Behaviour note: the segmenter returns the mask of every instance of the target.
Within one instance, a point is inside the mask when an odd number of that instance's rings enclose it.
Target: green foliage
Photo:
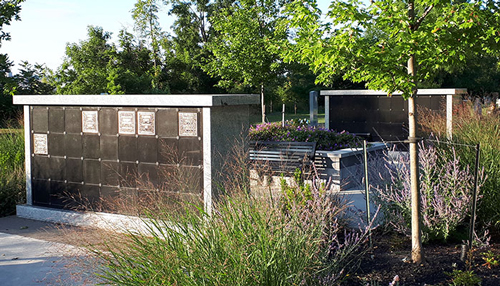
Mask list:
[[[8,130],[8,133],[0,133],[0,217],[15,213],[15,206],[20,203],[24,203],[25,197],[24,155],[24,142],[23,133],[16,130]]]
[[[485,266],[489,269],[490,269],[499,265],[500,265],[500,263],[498,259],[500,259],[497,255],[490,250],[490,251],[482,253],[482,259],[486,262],[482,265]]]
[[[311,201],[313,198],[310,184],[305,184],[304,179],[302,175],[302,171],[297,168],[293,175],[293,181],[290,183],[296,185],[290,185],[285,178],[284,175],[281,176],[280,181],[280,185],[282,193],[282,197],[281,198],[283,207],[285,211],[290,211],[294,205],[306,206],[308,201]],[[320,189],[320,192],[324,192],[324,190]]]
[[[466,271],[458,270],[454,269],[452,273],[447,273],[450,277],[452,282],[448,284],[451,286],[474,286],[481,285],[481,278],[476,275],[472,270]]]
[[[105,262],[102,277],[109,282],[121,285],[291,285],[321,285],[321,281],[330,281],[332,285],[342,279],[359,258],[366,236],[364,232],[356,236],[347,236],[342,241],[337,234],[341,235],[339,226],[335,217],[343,211],[324,196],[318,196],[310,202],[308,210],[299,205],[293,206],[285,215],[279,202],[266,199],[251,198],[247,195],[235,195],[220,199],[210,216],[202,210],[188,211],[181,215],[162,213],[162,218],[149,221],[149,229],[145,235],[130,232],[128,242],[117,242],[104,252],[98,252]]]
[[[235,1],[231,6],[221,9],[212,15],[210,19],[213,28],[217,34],[207,45],[208,50],[213,53],[214,59],[203,67],[209,74],[220,77],[219,86],[230,87],[236,83],[257,88],[263,85],[267,85],[276,80],[278,75],[282,73],[283,67],[279,53],[275,49],[275,45],[280,41],[287,39],[287,33],[277,28],[283,16],[280,12],[282,2],[274,0],[257,1],[253,0]]]
[[[7,129],[4,133],[0,133],[0,172],[11,172],[19,168],[22,168],[24,163],[24,137],[22,131],[18,130],[11,130]]]
[[[407,1],[393,0],[375,0],[367,4],[360,0],[333,1],[327,12],[328,22],[323,22],[316,0],[292,1],[285,9],[290,17],[289,26],[296,31],[295,43],[288,45],[283,51],[286,60],[308,64],[318,76],[317,81],[325,84],[329,83],[333,75],[340,75],[355,82],[365,82],[368,89],[383,90],[390,94],[398,90],[404,93],[405,98],[410,97],[417,84],[435,76],[442,66],[456,66],[464,63],[465,55],[469,53],[498,53],[500,33],[499,28],[499,3],[495,1],[462,1],[432,0]],[[408,73],[407,62],[411,56],[415,57],[419,72],[414,77]]]
[[[249,136],[249,140],[258,141],[285,141],[308,142],[316,142],[316,150],[336,150],[346,148],[356,148],[361,147],[361,141],[354,135],[344,131],[340,132],[319,128],[304,126],[298,126],[292,121],[288,121],[284,126],[279,122],[260,124],[250,127]]]

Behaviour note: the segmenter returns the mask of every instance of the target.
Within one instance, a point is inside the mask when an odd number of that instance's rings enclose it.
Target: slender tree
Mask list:
[[[135,29],[145,38],[149,41],[152,50],[151,57],[154,63],[153,86],[154,89],[163,90],[163,85],[160,80],[161,73],[161,69],[163,62],[161,58],[161,43],[165,37],[165,36],[161,29],[158,19],[158,15],[160,7],[160,4],[158,0],[138,0],[135,5],[132,11],[132,16],[135,22]]]
[[[332,1],[327,14],[328,22],[323,21],[316,0],[293,1],[286,9],[290,19],[289,26],[296,31],[296,39],[283,51],[287,61],[293,60],[308,64],[318,75],[317,81],[327,83],[333,74],[343,74],[344,78],[357,82],[365,82],[368,88],[385,91],[390,95],[397,91],[402,91],[404,98],[408,100],[409,135],[411,168],[412,210],[412,260],[416,263],[422,262],[423,258],[420,235],[420,226],[418,180],[418,155],[416,133],[417,122],[415,104],[419,83],[434,76],[441,66],[448,65],[459,65],[463,63],[466,52],[473,51],[481,53],[498,53],[500,35],[499,4],[496,0],[372,0],[367,4],[359,0]],[[366,35],[371,31],[375,31],[370,38]]]
[[[220,77],[219,85],[227,88],[238,84],[259,89],[261,94],[262,116],[262,121],[265,122],[265,101],[264,94],[265,86],[273,83],[284,71],[280,53],[275,49],[276,43],[288,39],[287,30],[279,29],[279,23],[284,19],[280,9],[285,2],[277,0],[242,0],[234,2],[230,7],[220,9],[209,18],[216,34],[207,45],[208,50],[213,54],[213,59],[202,68],[212,75]]]

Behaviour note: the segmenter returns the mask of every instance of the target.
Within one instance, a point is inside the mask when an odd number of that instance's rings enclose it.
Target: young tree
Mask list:
[[[161,69],[163,62],[161,58],[161,50],[160,52],[161,43],[165,37],[161,29],[158,19],[159,5],[157,0],[138,0],[135,5],[134,9],[132,11],[132,16],[135,21],[135,29],[145,38],[149,40],[152,51],[151,56],[154,65],[153,84],[153,88],[159,91],[163,89],[163,85],[160,80],[161,73]]]
[[[357,82],[366,82],[367,88],[386,91],[390,95],[397,91],[403,92],[403,97],[408,100],[408,106],[412,207],[412,260],[419,264],[423,258],[421,249],[418,180],[418,155],[416,133],[416,117],[415,100],[419,83],[435,75],[439,67],[445,65],[459,65],[463,62],[466,51],[473,51],[491,53],[498,51],[498,42],[500,38],[499,3],[494,0],[371,0],[369,4],[356,0],[333,1],[326,15],[331,22],[323,22],[316,0],[305,0],[291,2],[287,8],[291,26],[296,32],[295,43],[284,50],[285,58],[289,61],[295,60],[309,65],[318,75],[317,82],[327,83],[333,74],[343,74],[344,78]],[[366,37],[371,30],[371,36]]]
[[[236,85],[242,85],[260,89],[262,109],[262,122],[265,122],[265,111],[264,88],[275,81],[283,72],[283,65],[280,54],[275,48],[277,43],[287,39],[288,35],[286,30],[278,29],[280,21],[284,20],[280,9],[285,2],[280,0],[242,0],[234,2],[231,6],[221,9],[210,18],[211,23],[216,35],[207,45],[208,50],[213,53],[213,59],[202,68],[211,75],[220,77],[219,85],[226,88]]]

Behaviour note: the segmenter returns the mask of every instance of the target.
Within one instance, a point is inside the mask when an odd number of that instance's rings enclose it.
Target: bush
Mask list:
[[[345,131],[339,132],[322,128],[306,126],[303,121],[301,124],[296,121],[286,121],[284,126],[279,122],[260,124],[250,127],[249,140],[258,141],[283,141],[288,142],[292,141],[301,142],[317,142],[316,150],[327,150],[327,151],[343,149],[344,148],[358,148],[362,146],[360,141],[356,136]]]
[[[313,187],[311,199],[304,204],[287,201],[288,205],[285,212],[280,199],[262,198],[255,198],[245,194],[236,194],[222,198],[215,206],[211,216],[200,209],[193,211],[188,207],[183,215],[173,215],[166,210],[159,219],[156,212],[147,234],[128,233],[129,240],[108,245],[106,251],[98,252],[105,262],[102,276],[107,282],[125,285],[331,285],[343,279],[350,269],[354,267],[363,253],[367,234],[366,230],[349,233],[340,227],[339,216],[344,212],[344,207],[334,204],[335,200]]]
[[[453,142],[461,144],[472,145],[480,144],[480,166],[484,168],[487,179],[481,189],[483,198],[481,203],[478,207],[478,222],[484,225],[488,225],[496,222],[498,227],[500,227],[500,184],[500,115],[498,111],[479,115],[474,111],[472,103],[463,103],[454,110],[453,119]],[[440,141],[446,141],[445,134],[443,133],[445,121],[445,115],[434,113],[428,110],[420,110],[421,116],[419,116],[423,131],[434,134]],[[461,159],[461,166],[471,166],[475,166],[476,154],[474,148],[463,146],[456,146],[456,153]],[[438,148],[448,150],[450,145],[444,144],[440,144]]]
[[[25,199],[25,187],[24,164],[24,140],[23,133],[15,130],[6,130],[6,133],[0,133],[0,216],[10,215],[14,213],[16,204],[24,203]]]
[[[474,184],[474,176],[467,166],[461,167],[459,157],[453,152],[450,160],[438,154],[436,147],[420,145],[419,159],[420,171],[419,177],[420,185],[423,241],[436,240],[442,240],[446,241],[469,214]],[[371,181],[376,185],[374,200],[380,205],[383,212],[385,221],[397,231],[409,236],[411,232],[411,203],[410,176],[408,156],[400,155],[395,161],[387,162],[387,173],[378,177],[387,180]],[[481,172],[479,179],[479,187],[484,183],[484,176]]]

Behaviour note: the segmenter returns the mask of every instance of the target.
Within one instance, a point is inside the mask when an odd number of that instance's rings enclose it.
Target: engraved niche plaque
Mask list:
[[[155,112],[138,112],[138,134],[141,135],[155,135]]]
[[[34,150],[34,154],[42,154],[46,155],[48,154],[47,135],[48,134],[34,134],[33,136]]]
[[[197,127],[198,127],[197,118],[197,113],[179,112],[179,136],[198,136],[198,132]]]
[[[98,133],[98,111],[82,111],[82,132],[87,133]]]
[[[133,111],[119,111],[118,114],[118,119],[119,123],[118,130],[119,134],[135,134],[135,112]]]

